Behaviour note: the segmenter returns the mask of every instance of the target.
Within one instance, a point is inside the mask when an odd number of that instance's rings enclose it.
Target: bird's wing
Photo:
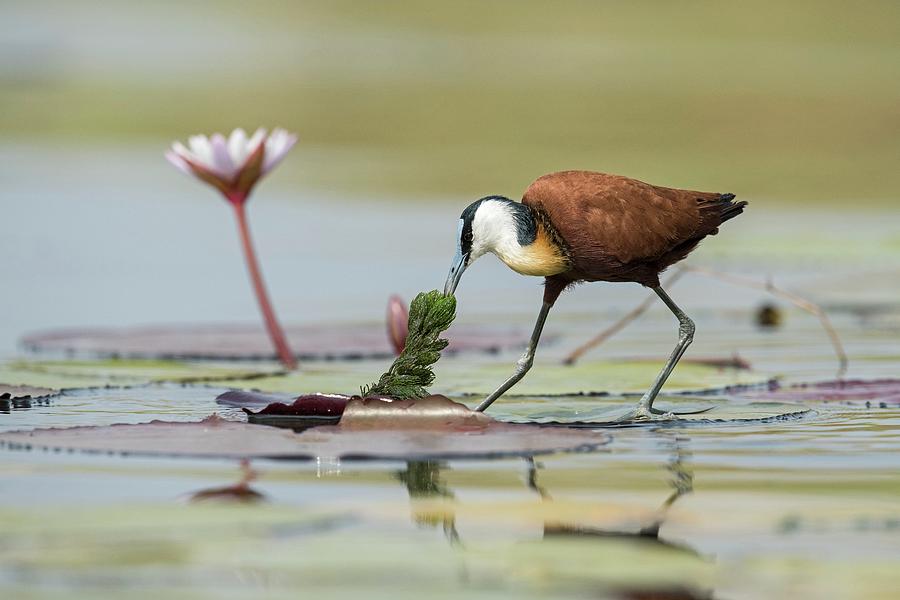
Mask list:
[[[522,202],[532,207],[543,210],[574,252],[586,256],[611,256],[623,263],[652,259],[661,256],[681,244],[713,232],[718,224],[704,208],[718,198],[718,194],[663,188],[625,177],[585,171],[566,171],[543,176],[526,189]]]

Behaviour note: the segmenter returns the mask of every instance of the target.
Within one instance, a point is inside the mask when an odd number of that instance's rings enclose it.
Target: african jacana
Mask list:
[[[652,403],[693,338],[695,325],[660,286],[659,274],[671,265],[685,258],[706,236],[715,234],[722,223],[741,214],[746,202],[733,202],[734,194],[709,193],[660,187],[622,176],[585,171],[563,171],[542,176],[528,187],[520,203],[501,196],[487,196],[469,205],[462,213],[459,221],[456,253],[444,289],[444,294],[454,294],[465,268],[489,251],[519,274],[545,277],[543,303],[527,349],[517,363],[514,373],[479,405],[477,410],[483,411],[522,378],[532,366],[536,348],[549,311],[563,290],[579,282],[636,282],[652,289],[679,320],[679,340],[666,364],[629,418],[647,419],[663,412],[653,408]]]

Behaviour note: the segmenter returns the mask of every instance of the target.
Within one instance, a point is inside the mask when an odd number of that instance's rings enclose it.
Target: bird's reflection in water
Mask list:
[[[426,499],[441,499],[452,500],[454,495],[443,481],[441,477],[441,470],[447,466],[439,461],[427,460],[429,461],[410,461],[406,463],[406,469],[396,472],[397,479],[406,486],[411,502]],[[455,512],[451,509],[438,512],[434,511],[418,512],[413,509],[413,520],[417,525],[435,527],[439,525],[443,528],[444,534],[452,546],[460,543],[460,538],[456,526]]]
[[[681,433],[667,428],[661,428],[654,431],[669,456],[665,468],[670,474],[669,483],[671,491],[648,522],[642,524],[635,532],[593,527],[574,522],[544,521],[541,539],[559,541],[569,539],[580,541],[619,541],[644,545],[706,561],[705,557],[689,546],[660,538],[660,530],[675,503],[693,491],[693,474],[690,462],[689,439]],[[439,461],[412,461],[406,463],[406,468],[396,473],[397,479],[406,486],[413,508],[412,517],[415,524],[428,527],[442,527],[447,540],[454,546],[463,547],[457,528],[454,506],[454,494],[448,487],[441,473],[448,465]],[[631,585],[610,590],[604,586],[601,596],[626,599],[697,600],[713,598],[711,591],[688,586],[650,586]],[[527,488],[540,496],[542,502],[553,502],[553,494],[538,480],[542,466],[533,457],[525,458]],[[423,500],[448,500],[440,503],[440,507],[416,507],[416,503]],[[463,572],[468,571],[463,563]]]
[[[665,469],[671,474],[669,481],[672,491],[655,512],[653,519],[635,532],[630,532],[589,527],[577,524],[553,523],[544,522],[543,539],[614,540],[631,541],[702,559],[703,555],[687,545],[666,540],[660,537],[660,529],[665,522],[673,505],[680,499],[693,491],[693,473],[690,462],[689,438],[678,432],[667,428],[660,428],[653,431],[670,454]],[[638,588],[618,589],[613,597],[626,599],[692,600],[713,600],[712,591],[686,587],[652,588]],[[549,493],[538,481],[538,473],[541,465],[531,458],[526,460],[528,470],[527,485],[545,501],[552,499]]]
[[[237,483],[229,486],[200,490],[191,494],[189,498],[190,502],[199,502],[212,501],[242,503],[248,504],[260,502],[266,499],[263,494],[251,488],[250,484],[256,479],[257,473],[252,467],[249,460],[245,459],[240,462],[241,478]]]
[[[693,474],[689,466],[690,452],[687,446],[689,438],[667,429],[660,429],[655,432],[659,435],[662,442],[671,454],[666,466],[671,475],[670,484],[673,490],[658,509],[652,522],[648,523],[635,532],[625,532],[605,530],[574,525],[544,523],[544,537],[566,535],[571,536],[632,538],[644,541],[650,541],[670,548],[677,549],[699,556],[697,552],[686,546],[666,541],[659,537],[659,531],[666,519],[669,511],[676,501],[693,491]],[[528,467],[527,485],[545,500],[550,500],[551,496],[545,488],[538,483],[538,471],[540,466],[533,458],[525,459]]]

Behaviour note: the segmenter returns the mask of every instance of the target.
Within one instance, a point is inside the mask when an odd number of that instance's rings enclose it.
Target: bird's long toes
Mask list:
[[[715,408],[715,406],[709,406],[703,408],[688,410],[678,411],[674,411],[666,414],[671,414],[676,417],[680,415],[690,415],[701,414],[709,411]]]
[[[674,412],[660,410],[650,407],[639,407],[630,411],[613,421],[615,423],[638,423],[658,421],[663,421],[676,420],[678,417]]]

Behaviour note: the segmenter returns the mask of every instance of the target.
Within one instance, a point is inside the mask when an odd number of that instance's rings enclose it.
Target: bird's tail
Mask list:
[[[742,214],[744,208],[749,203],[746,201],[733,202],[735,195],[731,193],[719,194],[721,222],[724,222],[737,216]]]

